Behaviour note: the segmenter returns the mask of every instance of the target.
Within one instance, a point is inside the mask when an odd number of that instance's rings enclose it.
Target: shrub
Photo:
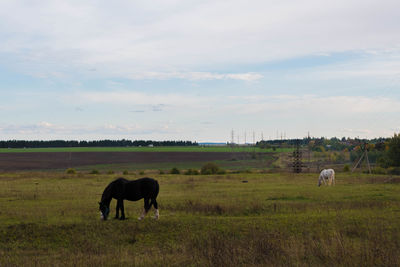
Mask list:
[[[343,168],[343,172],[349,172],[350,170],[350,166],[347,164],[345,164]]]
[[[139,173],[140,175],[144,175],[146,173],[144,171],[140,171]]]
[[[175,167],[170,170],[170,174],[180,174],[180,172],[178,168]]]
[[[68,168],[66,171],[67,174],[76,174],[76,170],[73,168]]]
[[[376,168],[372,169],[372,173],[375,174],[387,174],[387,170],[385,168],[379,167],[374,167]]]
[[[126,170],[124,170],[123,173],[123,175],[128,175],[130,173]]]
[[[226,170],[220,169],[219,169],[217,173],[218,174],[222,175],[220,174],[226,174],[227,173]]]
[[[106,173],[109,174],[114,174],[114,171],[112,170],[110,170]]]
[[[202,175],[206,175],[217,174],[220,169],[219,168],[217,164],[213,163],[206,163],[201,169],[201,173]]]
[[[159,170],[159,174],[161,175],[165,173],[164,172],[163,170]]]
[[[392,167],[388,169],[388,174],[395,175],[400,175],[400,167]]]
[[[89,173],[92,174],[99,174],[100,172],[98,170],[94,169]]]
[[[383,156],[379,158],[378,157],[377,163],[380,167],[384,168],[388,168],[390,165],[390,161],[388,157],[387,156]]]
[[[199,171],[196,169],[189,169],[183,174],[188,175],[199,175]]]

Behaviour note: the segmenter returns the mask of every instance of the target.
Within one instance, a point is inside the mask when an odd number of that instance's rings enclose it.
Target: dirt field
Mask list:
[[[244,152],[233,153],[229,152],[64,152],[58,152],[54,153],[48,152],[32,152],[28,153],[0,153],[0,171],[32,170],[55,169],[101,164],[126,163],[150,163],[173,162],[180,162],[211,161],[217,160],[244,159],[250,159],[252,154]]]

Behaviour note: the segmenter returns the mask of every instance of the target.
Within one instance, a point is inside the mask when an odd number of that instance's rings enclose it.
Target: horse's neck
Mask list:
[[[104,191],[102,195],[102,197],[101,202],[106,205],[108,206],[110,203],[112,199],[111,192],[111,188],[109,187],[107,187]]]

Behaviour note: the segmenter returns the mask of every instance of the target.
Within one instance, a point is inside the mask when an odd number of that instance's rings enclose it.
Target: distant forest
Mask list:
[[[136,141],[121,139],[123,140],[109,140],[87,141],[68,141],[62,140],[40,141],[11,140],[5,141],[0,141],[0,148],[42,148],[65,147],[116,147],[139,146],[198,146],[198,142],[184,141],[163,141],[141,140],[134,140]]]
[[[340,139],[336,137],[328,138],[320,137],[322,138],[307,138],[299,139],[277,140],[266,140],[260,141],[256,143],[257,146],[263,148],[286,147],[292,147],[297,144],[304,146],[308,146],[310,148],[314,151],[320,151],[331,150],[338,151],[346,149],[348,150],[352,150],[358,147],[363,147],[368,143],[368,149],[385,150],[385,144],[392,138],[378,138],[370,139],[346,138],[344,137]]]

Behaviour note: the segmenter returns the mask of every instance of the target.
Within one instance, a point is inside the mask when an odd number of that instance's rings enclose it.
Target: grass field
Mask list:
[[[122,163],[104,164],[80,166],[75,168],[77,171],[84,172],[89,172],[93,170],[97,170],[102,173],[107,173],[111,171],[116,173],[121,172],[118,170],[124,170],[135,173],[143,172],[152,174],[160,171],[169,172],[173,168],[177,168],[182,171],[189,169],[200,169],[207,162],[199,161],[188,162],[178,162],[134,163]],[[258,172],[271,170],[275,166],[271,166],[271,162],[275,162],[279,159],[279,155],[257,155],[257,157],[253,159],[241,160],[221,160],[209,161],[217,164],[221,169],[225,170],[246,172],[247,171]],[[65,171],[64,169],[54,170],[57,171]]]
[[[0,266],[231,266],[399,266],[400,262],[400,178],[395,177],[360,174],[337,174],[337,186],[317,188],[317,174],[235,174],[203,176],[169,175],[155,175],[161,188],[158,200],[160,208],[160,220],[156,221],[149,216],[139,222],[137,218],[142,209],[143,202],[125,202],[127,221],[100,221],[97,203],[105,186],[114,179],[113,175],[64,174],[55,172],[16,172],[0,174]],[[116,201],[111,202],[111,216],[114,216]],[[128,175],[127,179],[134,179],[140,176]]]
[[[166,146],[164,147],[72,147],[50,148],[0,148],[0,153],[35,152],[274,152],[272,151],[281,152],[288,152],[294,150],[291,148],[277,148],[276,150],[268,149],[263,149],[256,147],[247,146],[233,147],[226,146]]]

